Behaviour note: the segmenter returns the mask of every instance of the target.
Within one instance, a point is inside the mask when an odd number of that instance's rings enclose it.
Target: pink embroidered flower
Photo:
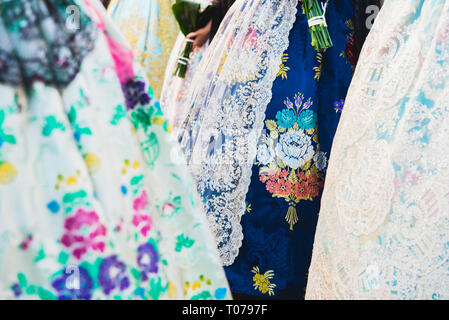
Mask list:
[[[266,186],[267,192],[268,190],[271,194],[275,194],[277,189],[278,189],[278,184],[275,182],[271,180],[269,180],[268,182],[267,180]]]
[[[288,196],[291,194],[292,190],[292,186],[291,182],[286,180],[280,179],[278,182],[277,186],[276,184],[276,191],[275,189],[276,195],[283,196]]]
[[[289,175],[289,171],[288,171],[284,169],[283,169],[280,174],[280,177],[283,178],[287,178]]]
[[[148,233],[151,229],[153,225],[153,221],[147,212],[147,209],[149,205],[148,197],[145,189],[140,196],[134,200],[133,207],[136,213],[134,215],[132,221],[133,225],[139,229],[141,234],[146,237]]]
[[[66,247],[72,249],[73,256],[79,259],[90,249],[97,251],[103,252],[105,248],[104,236],[106,235],[106,227],[99,221],[99,217],[95,211],[86,211],[82,209],[78,209],[78,211],[72,216],[66,219],[64,224],[65,232],[61,239],[61,243]]]

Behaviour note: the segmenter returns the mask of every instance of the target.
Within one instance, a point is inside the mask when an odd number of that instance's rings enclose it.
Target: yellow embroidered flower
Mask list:
[[[266,272],[262,275],[262,273],[261,275],[259,269],[257,266],[253,268],[251,272],[255,274],[253,277],[254,284],[253,285],[255,290],[259,290],[260,292],[264,294],[268,293],[270,296],[274,295],[274,291],[273,289],[277,286],[274,284],[270,282],[272,281],[270,281],[274,276],[274,271],[270,270]]]
[[[0,184],[4,185],[12,183],[15,179],[18,173],[16,169],[11,163],[7,162],[0,162]]]

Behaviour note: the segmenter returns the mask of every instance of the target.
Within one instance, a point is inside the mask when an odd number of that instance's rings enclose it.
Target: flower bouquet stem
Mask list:
[[[185,78],[190,60],[190,56],[192,51],[193,51],[193,40],[189,39],[186,38],[186,45],[181,55],[181,56],[178,57],[178,61],[177,66],[174,72],[174,76],[177,76],[181,78]]]
[[[203,5],[204,1],[194,0],[176,0],[172,7],[173,13],[180,27],[181,31],[185,36],[201,28],[205,27],[212,18],[213,6],[209,4]],[[184,49],[178,59],[178,63],[173,76],[177,76],[181,78],[185,78],[191,54],[193,50],[193,41],[190,39],[186,39],[186,44]]]
[[[325,17],[326,9],[328,4],[328,0],[324,5],[321,1],[317,0],[303,0],[303,4],[305,12],[307,16],[308,21],[311,34],[312,46],[318,51],[323,52],[327,49],[332,47],[333,45],[328,29]]]

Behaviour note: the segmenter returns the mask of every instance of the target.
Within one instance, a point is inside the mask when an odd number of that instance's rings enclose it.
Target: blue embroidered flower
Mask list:
[[[117,256],[113,255],[103,260],[100,267],[100,272],[98,280],[105,294],[107,295],[116,288],[118,288],[122,291],[129,287],[130,284],[129,279],[126,275],[126,267],[124,263],[118,260]]]
[[[311,110],[304,110],[298,117],[298,126],[302,129],[307,131],[316,128],[317,124],[317,115]]]
[[[334,108],[337,113],[339,112],[341,113],[343,109],[345,102],[344,98],[343,100],[342,98],[341,100],[334,102]]]
[[[283,128],[287,129],[292,128],[296,121],[296,115],[294,111],[290,109],[284,109],[282,110],[277,112],[276,116],[277,122],[278,125]]]
[[[151,100],[149,96],[145,91],[145,83],[141,81],[135,80],[130,80],[125,84],[121,86],[125,95],[127,109],[131,110],[135,108],[139,104],[143,105],[148,104]]]
[[[327,158],[325,153],[321,151],[317,153],[316,154],[313,159],[318,170],[323,171],[327,166]]]
[[[90,276],[87,270],[82,267],[79,267],[78,272],[66,273],[66,270],[60,270],[61,275],[52,282],[52,286],[57,292],[58,300],[87,300],[91,299],[91,293],[93,286],[93,281]],[[67,288],[67,286],[75,286],[72,288]]]

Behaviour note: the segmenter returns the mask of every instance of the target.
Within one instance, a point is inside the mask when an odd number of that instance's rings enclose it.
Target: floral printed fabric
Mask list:
[[[302,4],[298,4],[298,10],[295,23],[289,37],[289,47],[283,57],[281,67],[272,89],[273,97],[265,112],[265,126],[259,141],[256,161],[252,171],[252,177],[246,197],[247,209],[241,220],[244,236],[238,257],[232,265],[225,268],[233,293],[261,297],[304,298],[307,279],[307,273],[311,258],[314,237],[327,165],[333,138],[340,116],[340,111],[335,109],[342,104],[352,77],[352,64],[347,57],[351,50],[352,30],[350,21],[353,12],[351,0],[330,1],[326,16],[334,47],[321,54],[316,52],[310,44],[310,35]]]
[[[87,29],[94,30],[96,37],[90,50],[81,61],[79,72],[71,74],[72,81],[65,83],[50,83],[38,77],[19,86],[2,78],[0,82],[0,224],[0,297],[4,299],[219,299],[231,298],[224,272],[220,266],[216,248],[185,167],[172,162],[171,153],[177,153],[177,146],[168,133],[169,128],[153,94],[124,40],[116,30],[98,0],[66,0],[64,4],[77,6],[86,17],[82,22]],[[32,44],[46,44],[45,51],[49,53],[70,52],[42,40],[54,39],[44,32],[63,32],[63,28],[53,28],[61,21],[65,21],[65,10],[52,10],[59,1],[11,0],[0,3],[0,42],[9,44],[20,55],[24,49],[33,54]],[[30,24],[29,15],[40,15],[49,12],[44,29]],[[75,59],[72,55],[63,55],[59,61],[65,67]],[[24,37],[29,41],[20,47],[13,41]],[[13,61],[0,59],[0,65],[9,65]],[[70,46],[77,42],[66,41],[65,45]],[[59,66],[50,63],[50,70]]]
[[[174,46],[179,32],[179,27],[171,11],[171,6],[174,1],[170,0],[112,0],[108,8],[109,12],[133,49],[136,59],[142,66],[144,70],[157,99],[159,99],[161,94],[163,85],[165,72],[173,46]]]

